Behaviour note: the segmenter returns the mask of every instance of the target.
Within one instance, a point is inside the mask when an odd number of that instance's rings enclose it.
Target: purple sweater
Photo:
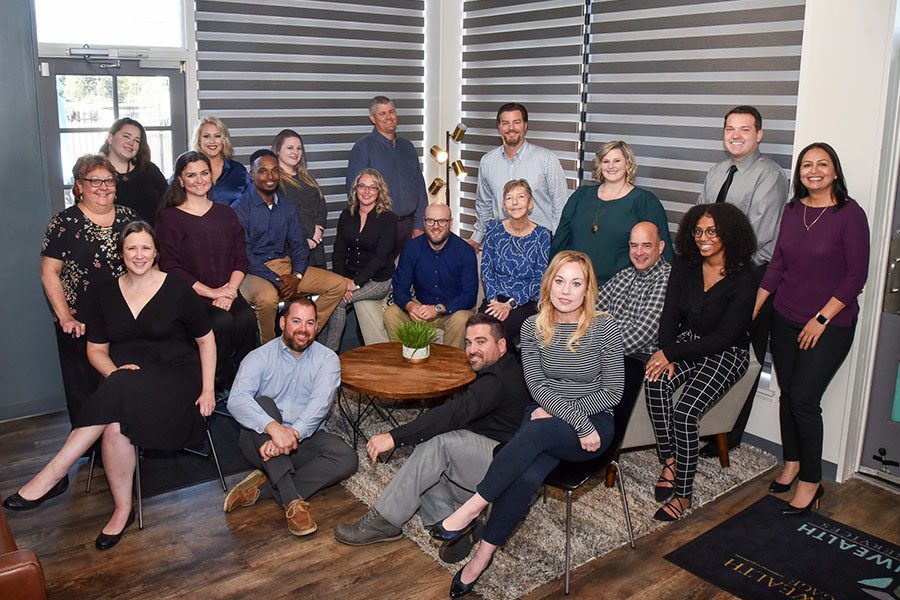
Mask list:
[[[226,205],[214,202],[209,210],[203,215],[198,217],[175,207],[168,208],[159,213],[156,224],[160,247],[160,270],[175,275],[192,285],[198,281],[212,288],[217,288],[227,284],[233,271],[247,272],[248,268],[244,231],[233,209]]]
[[[773,256],[761,285],[763,289],[775,293],[774,306],[783,316],[797,323],[804,324],[821,310],[833,296],[846,306],[833,319],[833,324],[840,326],[851,326],[859,313],[857,297],[866,282],[869,253],[869,231],[865,212],[855,201],[850,200],[842,209],[829,208],[808,231],[803,222],[803,203],[797,202],[785,206]],[[823,209],[808,207],[807,212],[807,223],[814,221]]]

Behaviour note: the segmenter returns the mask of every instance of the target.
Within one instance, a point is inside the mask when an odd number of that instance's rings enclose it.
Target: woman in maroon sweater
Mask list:
[[[780,420],[783,452],[785,463],[783,471],[770,486],[771,492],[786,492],[799,476],[799,483],[789,505],[781,511],[786,515],[805,513],[817,506],[825,490],[820,486],[823,431],[820,403],[826,387],[846,357],[852,344],[859,307],[857,297],[866,281],[869,250],[869,230],[864,210],[849,196],[838,156],[829,144],[818,142],[809,145],[800,152],[794,171],[792,201],[785,207],[773,256],[757,295],[754,318],[769,294],[775,294],[771,338],[771,350],[780,388]]]
[[[211,168],[209,159],[200,152],[188,151],[177,158],[172,182],[164,195],[157,219],[157,232],[160,244],[160,269],[187,281],[204,302],[215,336],[217,351],[216,388],[229,389],[240,361],[257,345],[257,330],[255,313],[237,291],[248,269],[244,231],[233,209],[223,204],[212,202],[207,195],[211,186]]]

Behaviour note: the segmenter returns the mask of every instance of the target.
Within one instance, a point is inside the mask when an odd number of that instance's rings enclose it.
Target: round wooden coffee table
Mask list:
[[[392,413],[403,401],[442,398],[465,389],[475,378],[463,350],[442,344],[431,344],[429,359],[414,365],[403,358],[399,341],[361,346],[340,355],[341,369],[341,386],[338,398],[339,409],[353,430],[353,445],[357,446],[358,436],[368,439],[361,429],[362,422],[370,415],[378,415],[393,428],[399,426]],[[344,393],[346,388],[359,394],[359,401],[355,402]]]

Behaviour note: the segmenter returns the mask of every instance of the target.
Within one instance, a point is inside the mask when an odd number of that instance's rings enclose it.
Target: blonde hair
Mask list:
[[[632,185],[635,179],[638,167],[633,152],[626,142],[619,140],[609,142],[603,145],[596,153],[593,163],[593,176],[598,183],[603,183],[604,179],[602,175],[601,163],[603,158],[612,151],[616,149],[621,151],[625,160],[626,166],[626,182]]]
[[[563,265],[572,262],[577,263],[582,269],[585,275],[585,283],[586,289],[576,330],[570,336],[566,343],[566,348],[571,352],[575,352],[580,340],[587,332],[596,316],[604,314],[597,310],[598,284],[590,257],[581,252],[572,250],[564,250],[555,255],[549,265],[542,279],[535,323],[536,334],[543,347],[549,346],[553,339],[558,312],[551,302],[550,293],[553,281]]]
[[[222,142],[223,146],[222,153],[225,158],[231,159],[234,152],[229,130],[222,120],[213,116],[209,116],[200,118],[194,128],[192,136],[192,149],[198,151],[202,152],[200,141],[200,131],[203,125],[210,124],[215,126],[218,130],[222,137]]]
[[[392,210],[392,200],[386,183],[383,177],[377,169],[367,168],[359,172],[355,178],[348,192],[348,200],[349,210],[351,215],[355,215],[358,205],[358,201],[356,192],[359,181],[363,175],[368,175],[373,178],[375,184],[378,188],[378,196],[375,206],[376,215]]]

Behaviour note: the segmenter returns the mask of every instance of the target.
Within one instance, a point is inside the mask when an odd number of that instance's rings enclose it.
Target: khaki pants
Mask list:
[[[339,275],[314,267],[308,267],[297,288],[297,296],[318,294],[318,298],[315,302],[318,315],[318,330],[321,331],[334,309],[340,301],[346,288],[345,279]],[[275,318],[280,300],[277,289],[269,280],[248,273],[240,287],[240,292],[256,312],[261,342],[265,343],[275,338]],[[270,260],[265,265],[280,276],[292,273],[290,259],[286,257]]]
[[[444,330],[444,344],[463,349],[465,341],[465,323],[474,312],[470,310],[459,310],[445,316],[440,316],[432,321],[435,327]],[[390,340],[394,342],[399,341],[395,334],[396,327],[401,323],[411,321],[407,313],[395,304],[387,307],[384,313],[384,324]]]

